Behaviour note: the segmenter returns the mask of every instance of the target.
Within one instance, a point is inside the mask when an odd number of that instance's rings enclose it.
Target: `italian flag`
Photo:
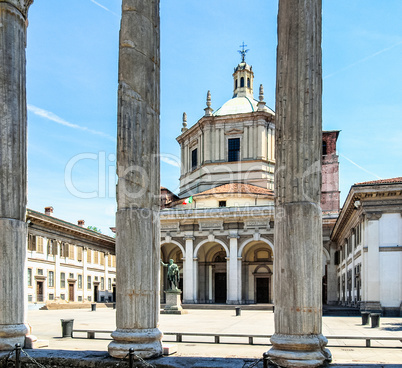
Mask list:
[[[190,197],[184,200],[182,204],[184,205],[191,204],[193,202],[193,198],[191,195]]]

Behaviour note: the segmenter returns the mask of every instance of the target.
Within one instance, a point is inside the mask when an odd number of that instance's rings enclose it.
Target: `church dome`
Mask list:
[[[236,97],[231,99],[213,113],[214,116],[222,116],[227,115],[247,113],[254,112],[258,110],[258,101],[253,98],[246,96],[241,97]],[[266,106],[265,105],[263,111],[268,112],[275,114],[271,109]]]

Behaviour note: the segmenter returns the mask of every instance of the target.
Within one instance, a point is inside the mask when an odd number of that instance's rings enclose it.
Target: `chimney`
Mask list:
[[[85,223],[85,221],[83,220],[78,220],[78,226],[83,227],[84,227]]]
[[[51,206],[47,206],[49,207],[45,207],[45,214],[49,216],[53,216],[53,207]]]

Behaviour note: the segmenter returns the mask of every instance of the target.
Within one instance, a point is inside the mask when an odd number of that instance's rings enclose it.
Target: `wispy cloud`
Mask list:
[[[377,178],[380,179],[382,179],[382,177],[381,177],[376,174],[369,171],[356,163],[347,157],[341,154],[338,154],[354,165],[360,169],[371,175],[372,175]]]
[[[323,77],[323,79],[326,79],[331,77],[339,73],[349,69],[364,62],[377,56],[394,48],[402,44],[402,41],[399,42],[391,46],[376,52],[368,56],[338,70]]]
[[[33,105],[28,104],[27,107],[29,111],[37,115],[46,119],[67,127],[87,132],[93,134],[98,135],[111,140],[115,142],[116,140],[115,138],[103,132],[90,129],[86,127],[71,123],[63,119],[55,114],[51,112],[37,107]]]
[[[90,0],[91,2],[105,10],[111,13],[116,16],[118,16],[118,15],[103,5],[94,0]]]
[[[160,159],[161,161],[166,163],[172,166],[180,168],[181,165],[180,160],[179,158],[173,155],[167,154],[161,154]]]

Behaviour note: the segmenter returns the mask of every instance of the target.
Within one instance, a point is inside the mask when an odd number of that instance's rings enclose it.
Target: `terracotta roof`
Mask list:
[[[395,178],[386,179],[382,179],[371,181],[363,182],[359,183],[355,183],[355,185],[366,185],[385,184],[389,184],[402,183],[402,177],[397,177]]]
[[[194,195],[195,197],[198,196],[212,194],[227,194],[225,193],[236,194],[241,193],[248,194],[269,195],[273,196],[273,191],[271,190],[253,185],[240,183],[232,183],[228,184],[224,184],[219,186]]]

